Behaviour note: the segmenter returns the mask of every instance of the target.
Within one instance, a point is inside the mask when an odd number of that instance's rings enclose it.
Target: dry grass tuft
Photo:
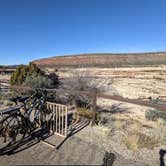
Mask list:
[[[128,135],[124,140],[123,139],[124,143],[128,149],[133,150],[137,150],[138,148],[138,144],[139,138],[137,134],[131,134],[133,135]]]
[[[6,100],[4,100],[3,105],[5,106],[9,106],[7,107],[13,106],[14,103],[10,101]]]
[[[114,123],[114,125],[117,130],[121,130],[125,128],[125,124],[124,121],[120,120],[115,120]]]
[[[128,149],[132,150],[136,150],[140,148],[145,148],[152,149],[156,146],[158,145],[160,138],[158,137],[151,137],[137,131],[132,132],[128,133],[128,135],[124,139],[123,141],[125,145],[126,145]]]
[[[85,107],[79,107],[77,108],[78,114],[78,115],[89,119],[92,119],[93,114],[91,110]]]

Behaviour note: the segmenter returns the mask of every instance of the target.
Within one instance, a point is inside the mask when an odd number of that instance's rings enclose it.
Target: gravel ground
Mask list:
[[[122,162],[122,166],[123,165],[123,161],[129,161],[135,163],[142,163],[141,165],[157,166],[160,165],[159,156],[160,158],[159,153],[160,149],[166,149],[166,145],[161,145],[152,149],[142,148],[135,151],[129,150],[128,150],[124,144],[120,142],[120,138],[121,136],[117,134],[114,136],[109,136],[108,133],[109,133],[108,130],[105,129],[100,127],[95,127],[91,128],[89,125],[86,129],[81,131],[77,136],[81,138],[83,138],[89,142],[97,143],[96,144],[97,146],[109,152],[110,151],[111,151],[119,156],[118,158],[117,156],[117,160]],[[166,164],[166,160],[165,158],[165,162]]]
[[[0,156],[0,165],[4,166],[9,165],[68,165],[102,165],[104,161],[103,161],[106,151],[113,153],[115,157],[113,164],[115,166],[159,166],[159,151],[161,148],[166,149],[166,146],[163,146],[152,149],[154,150],[142,149],[135,151],[127,150],[123,144],[119,144],[118,137],[116,141],[112,140],[111,137],[106,136],[107,131],[101,130],[101,127],[94,127],[88,126],[73,136],[68,138],[60,148],[56,150],[41,142],[37,143],[33,140],[27,143],[25,147],[29,145],[29,148],[14,154],[10,155],[6,155]],[[58,137],[55,134],[50,140],[54,137]]]
[[[97,147],[96,145],[92,144],[88,144],[85,142],[76,137],[71,137],[73,138],[68,139],[59,150],[56,150],[42,143],[39,143],[33,146],[32,147],[18,153],[11,155],[7,156],[9,155],[1,156],[0,158],[1,162],[0,165],[4,166],[5,165],[37,165],[35,164],[42,165],[69,165],[80,164],[84,165],[87,164],[96,165],[100,165],[102,162],[102,158],[105,152]]]

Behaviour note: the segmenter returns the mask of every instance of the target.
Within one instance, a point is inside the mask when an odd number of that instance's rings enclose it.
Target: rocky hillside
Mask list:
[[[166,52],[157,52],[155,53],[140,53],[120,54],[110,54],[106,53],[88,54],[73,55],[65,56],[60,56],[42,59],[36,60],[33,62],[40,66],[45,67],[121,67],[140,66],[149,66],[166,65]]]

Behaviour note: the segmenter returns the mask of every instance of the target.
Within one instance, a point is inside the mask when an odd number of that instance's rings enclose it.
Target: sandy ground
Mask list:
[[[4,166],[9,165],[102,165],[104,156],[106,151],[115,155],[113,166],[158,166],[160,163],[159,156],[159,152],[161,148],[166,150],[166,145],[154,148],[153,150],[147,149],[145,148],[135,151],[128,150],[124,145],[119,143],[119,135],[111,136],[107,130],[98,126],[92,128],[90,125],[85,128],[71,137],[66,140],[58,150],[54,149],[51,147],[43,143],[36,140],[30,141],[22,147],[16,153],[9,155],[0,156],[0,165]],[[50,138],[51,142],[55,144],[54,139],[59,137],[55,135]]]
[[[0,81],[5,81],[5,82],[10,80],[10,75],[6,75],[2,74],[4,75],[0,74]]]
[[[120,95],[124,97],[132,98],[147,97],[152,96],[150,97],[166,96],[166,66],[162,66],[158,67],[152,67],[130,68],[109,68],[111,69],[105,68],[89,68],[83,69],[85,68],[75,69],[64,69],[59,71],[60,78],[70,78],[76,76],[76,77],[80,76],[85,77],[90,77],[94,78],[94,81],[97,81],[100,86],[104,86],[105,88],[106,93],[110,93],[114,90]]]
[[[110,121],[115,118],[115,122],[111,123],[104,127],[103,126],[99,129],[98,136],[96,130],[93,132],[89,130],[89,135],[88,133],[80,136],[86,138],[86,134],[87,136],[87,140],[90,139],[89,136],[94,134],[96,136],[92,136],[92,142],[96,141],[99,145],[103,145],[106,150],[113,149],[116,153],[120,152],[121,155],[127,159],[131,159],[134,161],[142,161],[148,165],[159,165],[159,149],[166,149],[165,145],[166,139],[166,126],[160,118],[156,121],[150,121],[145,118],[145,115],[147,111],[154,108],[145,107],[137,105],[121,102],[99,98],[97,100],[97,104],[101,109],[109,111],[115,110],[113,114],[107,115],[107,119]],[[64,79],[73,77],[92,77],[91,81],[96,85],[103,90],[104,93],[111,94],[117,94],[126,98],[136,99],[141,98],[145,98],[152,97],[153,100],[159,98],[166,102],[166,66],[162,66],[158,67],[153,67],[131,68],[116,68],[112,69],[104,68],[101,69],[97,68],[78,69],[70,70],[64,70],[58,72]],[[160,143],[154,149],[142,148],[138,149],[135,151],[127,149],[122,140],[125,134],[129,132],[127,137],[134,136],[128,131],[130,129],[138,134],[139,133],[147,135],[150,137],[157,137]],[[101,138],[103,139],[98,138],[102,136],[101,131],[104,130],[104,133],[116,130],[116,131],[111,138],[108,133]],[[128,124],[124,127],[123,123]],[[154,145],[150,145],[151,147]],[[109,115],[110,119],[108,117]]]

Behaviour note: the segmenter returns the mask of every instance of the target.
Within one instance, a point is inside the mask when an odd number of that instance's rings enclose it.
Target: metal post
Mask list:
[[[97,96],[97,90],[95,87],[92,91],[92,126],[96,125],[95,124],[96,116],[96,110]]]
[[[53,108],[53,124],[52,122],[53,130],[53,134],[55,131],[55,115],[56,115],[55,111],[56,105],[54,103]]]
[[[58,123],[58,112],[57,105],[55,105],[56,107],[56,126],[54,127],[56,127],[55,131],[58,132],[58,127],[57,129]]]
[[[67,137],[67,131],[68,119],[68,110],[66,106],[65,109],[65,137]]]

